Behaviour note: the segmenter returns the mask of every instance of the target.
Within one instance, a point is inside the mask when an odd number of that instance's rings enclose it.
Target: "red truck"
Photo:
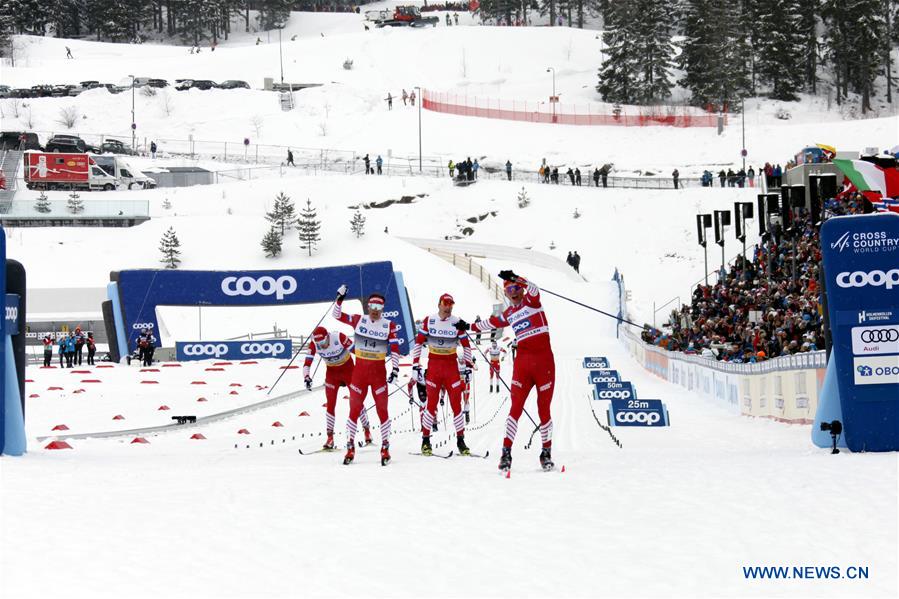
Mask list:
[[[28,189],[45,189],[102,190],[106,191],[113,190],[117,187],[118,180],[99,167],[87,153],[47,153],[35,151],[25,151],[24,156],[24,179]]]

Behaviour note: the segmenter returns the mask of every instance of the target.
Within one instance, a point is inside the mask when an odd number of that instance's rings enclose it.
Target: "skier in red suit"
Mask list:
[[[367,315],[347,314],[342,313],[342,304],[347,292],[346,284],[339,287],[332,315],[338,321],[354,328],[354,352],[357,360],[354,368],[350,385],[350,411],[347,423],[347,451],[343,464],[351,464],[355,455],[356,421],[360,415],[367,392],[371,389],[380,423],[381,441],[381,464],[386,465],[390,462],[389,443],[391,424],[388,413],[388,398],[387,385],[395,381],[399,372],[399,347],[395,324],[382,316],[385,300],[381,294],[373,293],[366,300]],[[385,362],[389,352],[392,366],[391,375],[386,375]]]
[[[328,331],[325,327],[319,326],[313,332],[303,366],[304,380],[307,389],[311,389],[312,385],[310,370],[315,355],[319,356],[326,365],[325,387],[326,405],[326,427],[327,439],[322,449],[329,450],[335,450],[334,438],[335,410],[338,391],[341,386],[350,387],[354,366],[351,354],[353,347],[353,342],[342,333]],[[372,443],[370,428],[366,410],[361,410],[360,417],[364,430],[366,446]]]
[[[501,315],[474,323],[469,328],[476,333],[511,326],[518,344],[518,350],[513,362],[513,376],[511,386],[511,407],[506,422],[506,428],[499,468],[505,471],[511,468],[511,450],[525,402],[532,388],[537,387],[537,400],[542,446],[540,457],[541,466],[547,471],[554,467],[551,456],[552,434],[553,427],[550,408],[555,384],[555,363],[550,341],[548,322],[540,300],[540,292],[536,285],[508,270],[503,270],[499,275],[504,281],[504,292],[510,303]],[[461,326],[466,329],[469,325],[461,320]]]
[[[453,421],[457,437],[457,446],[461,455],[469,455],[470,451],[464,440],[465,416],[462,411],[462,398],[464,385],[470,375],[472,362],[470,344],[466,334],[456,326],[460,319],[452,315],[454,300],[449,293],[442,295],[439,300],[437,313],[424,318],[415,338],[415,344],[411,353],[416,381],[425,381],[427,389],[427,405],[422,417],[422,440],[421,451],[423,455],[432,455],[430,433],[436,417],[437,404],[443,389],[447,392],[454,417]],[[428,363],[427,374],[423,375],[420,363],[422,347],[428,344]],[[461,377],[456,355],[458,344],[463,347],[464,364]]]

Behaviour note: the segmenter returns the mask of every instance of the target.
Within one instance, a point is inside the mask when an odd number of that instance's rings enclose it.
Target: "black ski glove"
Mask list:
[[[516,282],[520,277],[511,270],[500,270],[498,277],[504,280]]]
[[[455,328],[459,331],[466,331],[470,330],[470,324],[468,323],[462,319],[461,319],[455,323]]]

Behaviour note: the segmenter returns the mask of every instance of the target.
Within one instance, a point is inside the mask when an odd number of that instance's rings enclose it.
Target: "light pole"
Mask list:
[[[556,95],[555,76],[555,70],[552,66],[546,69],[546,72],[552,72],[552,95],[550,101],[552,108],[552,121],[554,122],[556,121],[555,110]]]
[[[742,166],[744,173],[746,169],[746,158],[747,154],[745,138],[745,107],[744,100],[745,99],[741,98],[741,117],[742,139],[742,147],[741,151],[742,159]]]
[[[419,166],[420,174],[422,171],[422,140],[421,117],[421,105],[423,101],[422,92],[421,88],[417,86],[413,88],[418,91],[418,129],[419,151]]]
[[[132,74],[128,76],[131,78],[132,100],[132,110],[131,108],[132,120],[131,126],[132,132],[132,150],[136,152],[136,133],[135,110],[135,78]]]
[[[278,27],[279,47],[279,57],[281,82],[283,86],[284,80],[283,62],[282,45],[282,29]]]

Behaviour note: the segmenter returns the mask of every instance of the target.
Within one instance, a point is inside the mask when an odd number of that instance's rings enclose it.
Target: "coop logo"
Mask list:
[[[632,398],[632,392],[629,390],[597,390],[597,397],[600,399],[628,399]]]
[[[837,275],[836,281],[839,286],[843,288],[862,287],[868,286],[877,287],[884,286],[889,290],[895,286],[899,286],[899,269],[892,269],[885,272],[881,270],[846,272],[842,272]]]
[[[297,289],[297,283],[295,277],[285,275],[277,278],[266,276],[255,278],[247,276],[239,277],[227,277],[222,280],[221,287],[223,293],[228,296],[248,296],[257,295],[268,296],[275,295],[277,300],[282,300],[286,296],[294,293]]]
[[[243,343],[240,347],[240,352],[244,355],[255,355],[253,356],[264,355],[274,357],[284,353],[286,349],[284,343],[278,342],[273,343]]]
[[[847,248],[851,248],[853,253],[866,253],[889,252],[895,251],[899,246],[899,238],[890,237],[888,231],[872,231],[870,232],[858,232],[854,233],[846,232],[835,241],[830,244],[831,249],[836,250],[840,253]]]
[[[6,306],[5,311],[5,320],[8,322],[15,322],[18,318],[18,306]]]
[[[512,327],[514,331],[519,332],[529,328],[531,324],[530,320],[523,320],[516,323]]]
[[[184,355],[193,357],[204,356],[218,358],[228,354],[228,346],[222,342],[217,344],[185,344],[183,348]]]
[[[661,416],[657,413],[653,412],[642,412],[629,411],[616,414],[616,420],[619,424],[626,423],[641,423],[647,426],[651,426],[658,423],[661,420]]]
[[[882,384],[899,384],[899,355],[892,355],[888,356],[877,356],[854,359],[854,384],[859,385]]]
[[[609,364],[608,360],[604,357],[595,356],[593,357],[585,357],[583,361],[583,367],[590,369],[609,369]]]
[[[132,325],[132,329],[137,330],[149,329],[153,329],[155,324],[151,323],[135,323]]]
[[[386,318],[397,318],[399,315],[399,311],[386,311],[388,312],[383,312],[382,315]]]
[[[615,426],[631,426],[656,427],[669,425],[667,411],[661,400],[613,399],[609,407],[609,422]]]
[[[588,381],[590,384],[609,383],[616,383],[620,381],[616,371],[591,371],[588,377]]]

